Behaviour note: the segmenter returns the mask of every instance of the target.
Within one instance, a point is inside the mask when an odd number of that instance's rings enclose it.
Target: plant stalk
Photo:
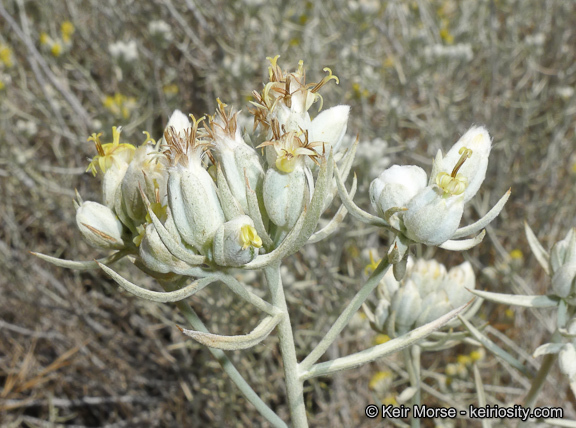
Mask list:
[[[224,352],[218,349],[208,347],[209,351],[217,360],[228,375],[248,401],[253,404],[263,417],[271,423],[274,427],[281,428],[287,428],[286,424],[257,394],[238,371]],[[195,330],[204,332],[208,332],[208,330],[191,306],[184,301],[180,301],[175,304],[182,314]],[[159,281],[165,290],[170,291],[174,290],[179,284],[172,282]]]
[[[308,424],[303,394],[303,382],[299,378],[298,366],[292,328],[285,297],[280,274],[280,263],[278,262],[265,268],[264,272],[271,295],[271,302],[284,316],[277,327],[280,348],[283,361],[288,403],[290,410],[292,422],[295,428],[307,428]]]

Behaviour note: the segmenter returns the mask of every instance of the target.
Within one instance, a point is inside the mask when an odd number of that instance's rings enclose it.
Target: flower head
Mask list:
[[[132,144],[120,143],[121,127],[112,127],[113,142],[102,144],[100,140],[102,133],[94,133],[89,137],[87,141],[93,141],[95,145],[98,155],[93,158],[92,159],[86,171],[91,171],[95,177],[99,167],[101,172],[104,173],[113,165],[123,163],[128,164],[132,160],[136,148]]]
[[[439,151],[434,161],[431,175],[425,187],[426,177],[421,168],[414,166],[393,166],[385,171],[371,183],[370,194],[372,203],[379,215],[401,234],[414,242],[440,246],[447,249],[467,249],[481,241],[475,238],[462,244],[452,240],[478,232],[497,216],[503,207],[509,196],[509,191],[504,195],[492,210],[476,223],[459,231],[458,227],[462,216],[465,204],[476,194],[485,177],[491,145],[490,137],[484,127],[472,127],[458,141],[444,157]]]

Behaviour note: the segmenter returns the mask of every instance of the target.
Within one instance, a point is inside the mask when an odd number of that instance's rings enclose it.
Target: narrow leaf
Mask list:
[[[107,257],[96,260],[86,261],[77,261],[61,259],[46,255],[41,253],[31,252],[29,253],[43,260],[60,267],[77,270],[87,270],[98,269],[98,263],[112,264],[118,261],[130,253],[128,250],[121,250]]]
[[[524,222],[526,235],[529,245],[537,260],[544,270],[549,276],[550,273],[549,261],[550,257],[549,254],[540,243],[534,233],[530,227],[527,222]]]
[[[102,263],[98,263],[99,267],[110,276],[125,290],[141,298],[161,303],[172,302],[177,302],[193,295],[213,282],[217,281],[218,277],[210,276],[197,280],[182,288],[174,291],[166,292],[160,292],[149,290],[132,283],[124,278],[112,269]]]
[[[310,369],[303,372],[300,376],[300,380],[305,380],[315,377],[331,374],[338,371],[350,369],[378,359],[399,351],[408,346],[413,345],[450,321],[459,314],[468,308],[471,302],[468,303],[453,310],[433,321],[415,329],[399,337],[384,343],[345,357],[313,365]]]
[[[525,367],[516,359],[496,344],[486,336],[478,330],[468,321],[461,317],[459,317],[461,322],[472,335],[476,339],[484,346],[489,350],[495,355],[501,358],[528,378],[531,379],[533,376],[531,372]]]
[[[266,317],[253,331],[246,335],[230,336],[219,335],[184,329],[180,327],[178,327],[183,333],[200,343],[208,347],[226,350],[238,350],[250,348],[256,345],[264,340],[281,320],[284,314],[276,314],[278,315]]]
[[[449,240],[438,246],[441,248],[452,251],[462,251],[467,250],[481,243],[486,233],[484,229],[482,232],[473,238],[462,240]]]
[[[558,354],[564,345],[563,343],[546,343],[546,344],[539,346],[534,352],[532,357],[536,358],[543,355],[550,354]]]
[[[483,229],[493,220],[498,216],[501,211],[508,200],[511,193],[511,189],[509,189],[500,199],[491,210],[480,219],[474,223],[470,225],[461,228],[456,231],[452,238],[456,239],[471,235]]]
[[[472,293],[484,299],[499,303],[532,308],[543,308],[556,307],[559,303],[559,299],[553,296],[539,295],[530,296],[528,295],[517,295],[496,293],[472,289],[467,289]]]

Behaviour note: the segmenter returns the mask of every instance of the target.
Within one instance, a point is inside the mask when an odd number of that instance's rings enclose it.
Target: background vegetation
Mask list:
[[[252,90],[259,88],[268,71],[266,57],[280,54],[282,68],[293,69],[303,58],[311,81],[319,81],[327,65],[340,79],[340,86],[331,84],[323,91],[325,106],[349,103],[352,107],[348,133],[352,140],[358,133],[361,142],[356,168],[361,185],[356,201],[368,208],[367,186],[388,164],[414,163],[428,169],[438,148],[448,149],[472,124],[485,124],[493,137],[493,148],[486,182],[462,221],[476,220],[511,186],[513,196],[481,245],[463,254],[420,248],[419,256],[434,257],[451,267],[468,258],[474,265],[480,290],[545,294],[550,282],[529,252],[522,226],[527,220],[547,249],[575,225],[576,3],[562,0],[422,1],[313,1],[134,0],[0,0],[0,420],[3,426],[234,426],[267,425],[235,389],[206,350],[186,339],[174,326],[185,324],[172,306],[143,302],[118,290],[114,282],[100,271],[77,272],[56,268],[29,255],[32,250],[69,259],[88,260],[101,256],[82,241],[75,225],[74,188],[87,200],[99,201],[100,183],[84,170],[95,149],[86,139],[92,131],[111,136],[111,125],[124,125],[123,142],[142,143],[144,129],[158,138],[173,108],[197,115],[215,112],[216,97],[245,111]],[[309,247],[291,260],[285,274],[298,347],[308,352],[361,283],[370,247],[383,254],[389,237],[349,219],[340,234],[321,246]],[[366,404],[395,399],[409,383],[399,358],[374,363],[359,370],[309,382],[306,397],[312,426],[377,426],[363,415]],[[536,370],[540,362],[529,355],[537,346],[548,341],[553,314],[485,303],[475,324],[487,321],[490,337],[513,353],[520,352],[527,367]],[[473,347],[423,355],[426,405],[463,406],[477,402],[470,375],[448,376],[445,367],[473,351]],[[279,353],[273,336],[255,349],[231,354],[234,361],[265,401],[287,418]],[[213,330],[232,334],[246,331],[255,314],[216,286],[191,299],[194,307]],[[519,403],[529,385],[518,374],[488,355],[479,363],[490,403],[501,405]],[[566,381],[555,369],[537,405],[563,406],[566,418],[576,418],[576,403]],[[333,358],[377,341],[360,316],[328,353]],[[369,382],[379,371],[392,380],[384,390]],[[140,284],[155,287],[127,263],[121,266]],[[245,274],[244,279],[258,291],[262,278]],[[464,426],[467,421],[436,421],[437,426]],[[118,42],[125,43],[125,55],[118,54]]]

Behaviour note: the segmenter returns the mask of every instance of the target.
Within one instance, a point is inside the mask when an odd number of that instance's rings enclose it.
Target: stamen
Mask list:
[[[251,246],[257,248],[262,247],[262,241],[260,237],[259,237],[255,228],[247,224],[241,227],[240,236],[240,241],[242,245],[242,249],[246,249]]]
[[[472,154],[472,150],[465,147],[462,147],[458,152],[461,156],[453,170],[451,176],[453,178],[455,178],[459,170],[466,160],[466,159],[470,158]]]

